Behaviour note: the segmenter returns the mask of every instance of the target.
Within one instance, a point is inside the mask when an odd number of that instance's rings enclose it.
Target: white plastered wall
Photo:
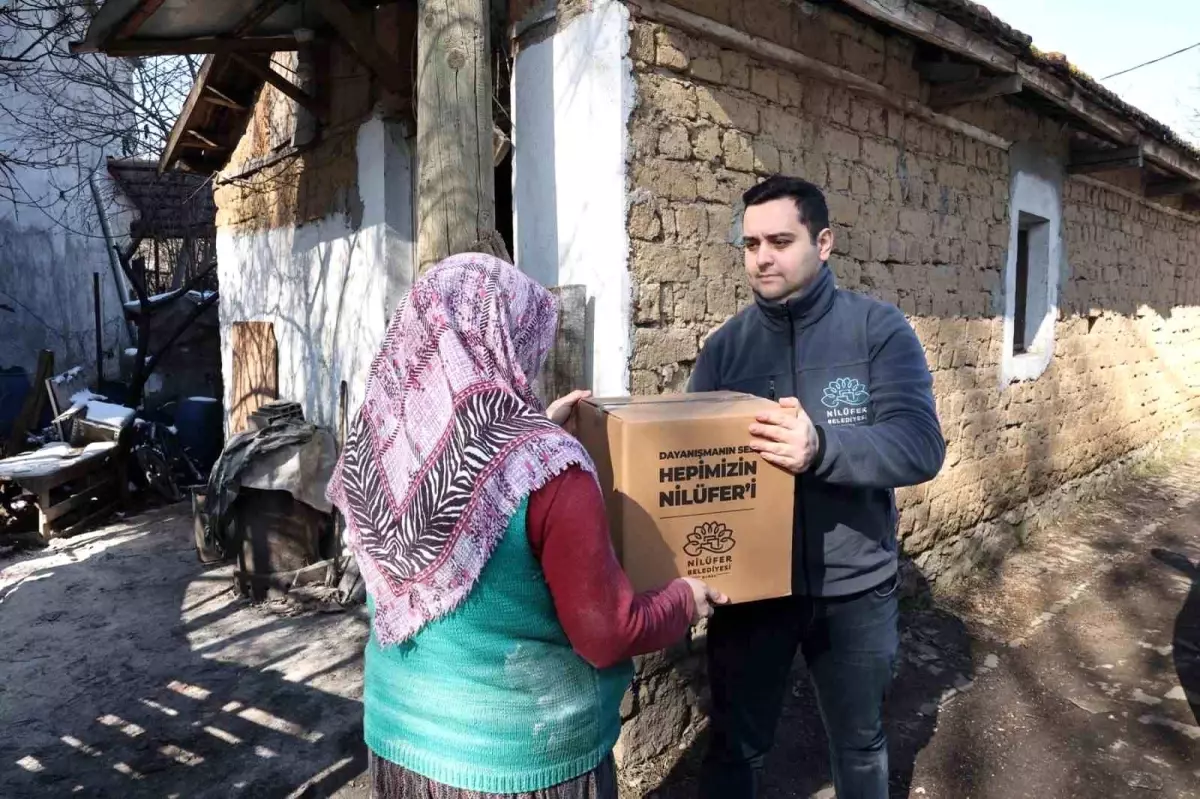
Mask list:
[[[1044,159],[1014,150],[1010,208],[1010,236],[1004,274],[1004,349],[1000,376],[1001,386],[1015,381],[1032,380],[1044,373],[1053,358],[1058,307],[1058,294],[1062,264],[1065,258],[1062,230],[1062,175],[1060,170]],[[1016,301],[1018,236],[1021,212],[1047,220],[1046,228],[1030,236],[1031,255],[1028,272],[1027,330],[1033,334],[1027,337],[1025,353],[1014,353]]]
[[[224,228],[218,230],[222,364],[227,414],[233,403],[232,323],[239,321],[272,321],[277,342],[280,398],[300,402],[308,420],[337,429],[341,381],[347,382],[349,415],[360,405],[370,363],[379,346],[392,312],[414,280],[412,147],[404,126],[374,117],[362,125],[356,136],[357,190],[362,203],[361,224],[356,227],[340,213],[300,227],[247,232]]]
[[[632,289],[628,266],[627,175],[628,122],[636,94],[629,52],[629,10],[617,0],[596,0],[590,10],[564,23],[551,37],[521,45],[515,62],[512,101],[514,124],[514,255],[518,267],[545,285],[585,285],[588,297],[588,367],[592,390],[603,396],[629,393]]]

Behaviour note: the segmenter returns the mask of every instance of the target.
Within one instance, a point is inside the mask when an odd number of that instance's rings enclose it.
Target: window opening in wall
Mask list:
[[[1050,239],[1049,220],[1036,215],[1021,211],[1018,218],[1017,247],[1015,263],[1014,317],[1012,354],[1017,355],[1028,353],[1036,346],[1036,338],[1048,310]]]

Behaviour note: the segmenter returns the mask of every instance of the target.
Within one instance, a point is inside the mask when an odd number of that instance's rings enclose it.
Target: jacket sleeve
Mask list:
[[[810,471],[817,478],[833,484],[877,488],[894,488],[922,483],[935,477],[944,462],[945,444],[936,411],[931,376],[920,341],[898,308],[886,306],[872,310],[868,323],[868,334],[871,348],[870,387],[874,418],[872,424],[854,427],[816,426],[819,442],[818,452]]]
[[[720,378],[718,366],[719,358],[716,349],[716,337],[710,337],[709,341],[701,348],[688,384],[688,392],[703,392],[720,390]]]

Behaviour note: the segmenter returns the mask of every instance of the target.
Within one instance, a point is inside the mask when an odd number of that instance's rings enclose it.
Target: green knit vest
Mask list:
[[[493,793],[532,792],[570,780],[595,768],[611,752],[620,731],[619,705],[633,674],[630,662],[598,671],[575,653],[559,623],[542,570],[528,544],[526,528],[527,501],[520,506],[470,595],[455,611],[431,623],[402,644],[381,648],[372,634],[365,652],[364,723],[366,744],[378,756],[435,781],[458,788]]]

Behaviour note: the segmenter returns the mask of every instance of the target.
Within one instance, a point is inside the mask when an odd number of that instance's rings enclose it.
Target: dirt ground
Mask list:
[[[204,568],[195,559],[186,507],[180,506],[144,514],[0,564],[0,796],[331,797],[365,799],[365,754],[361,741],[361,653],[366,633],[365,616],[324,602],[249,604],[233,595],[228,567]],[[1200,797],[1200,443],[1200,437],[1138,471],[1125,488],[1038,535],[997,570],[979,575],[948,596],[917,598],[904,607],[900,668],[888,707],[893,797],[998,798]],[[764,798],[831,797],[824,739],[801,660],[768,768]],[[691,796],[703,739],[694,742],[662,786],[642,793],[663,798]]]
[[[157,510],[0,565],[0,729],[0,796],[208,797],[327,796],[340,788],[353,797],[351,781],[366,769],[361,738],[361,653],[367,630],[362,613],[321,612],[329,606],[274,603],[253,606],[234,596],[229,567],[204,569],[195,557],[187,506]]]

